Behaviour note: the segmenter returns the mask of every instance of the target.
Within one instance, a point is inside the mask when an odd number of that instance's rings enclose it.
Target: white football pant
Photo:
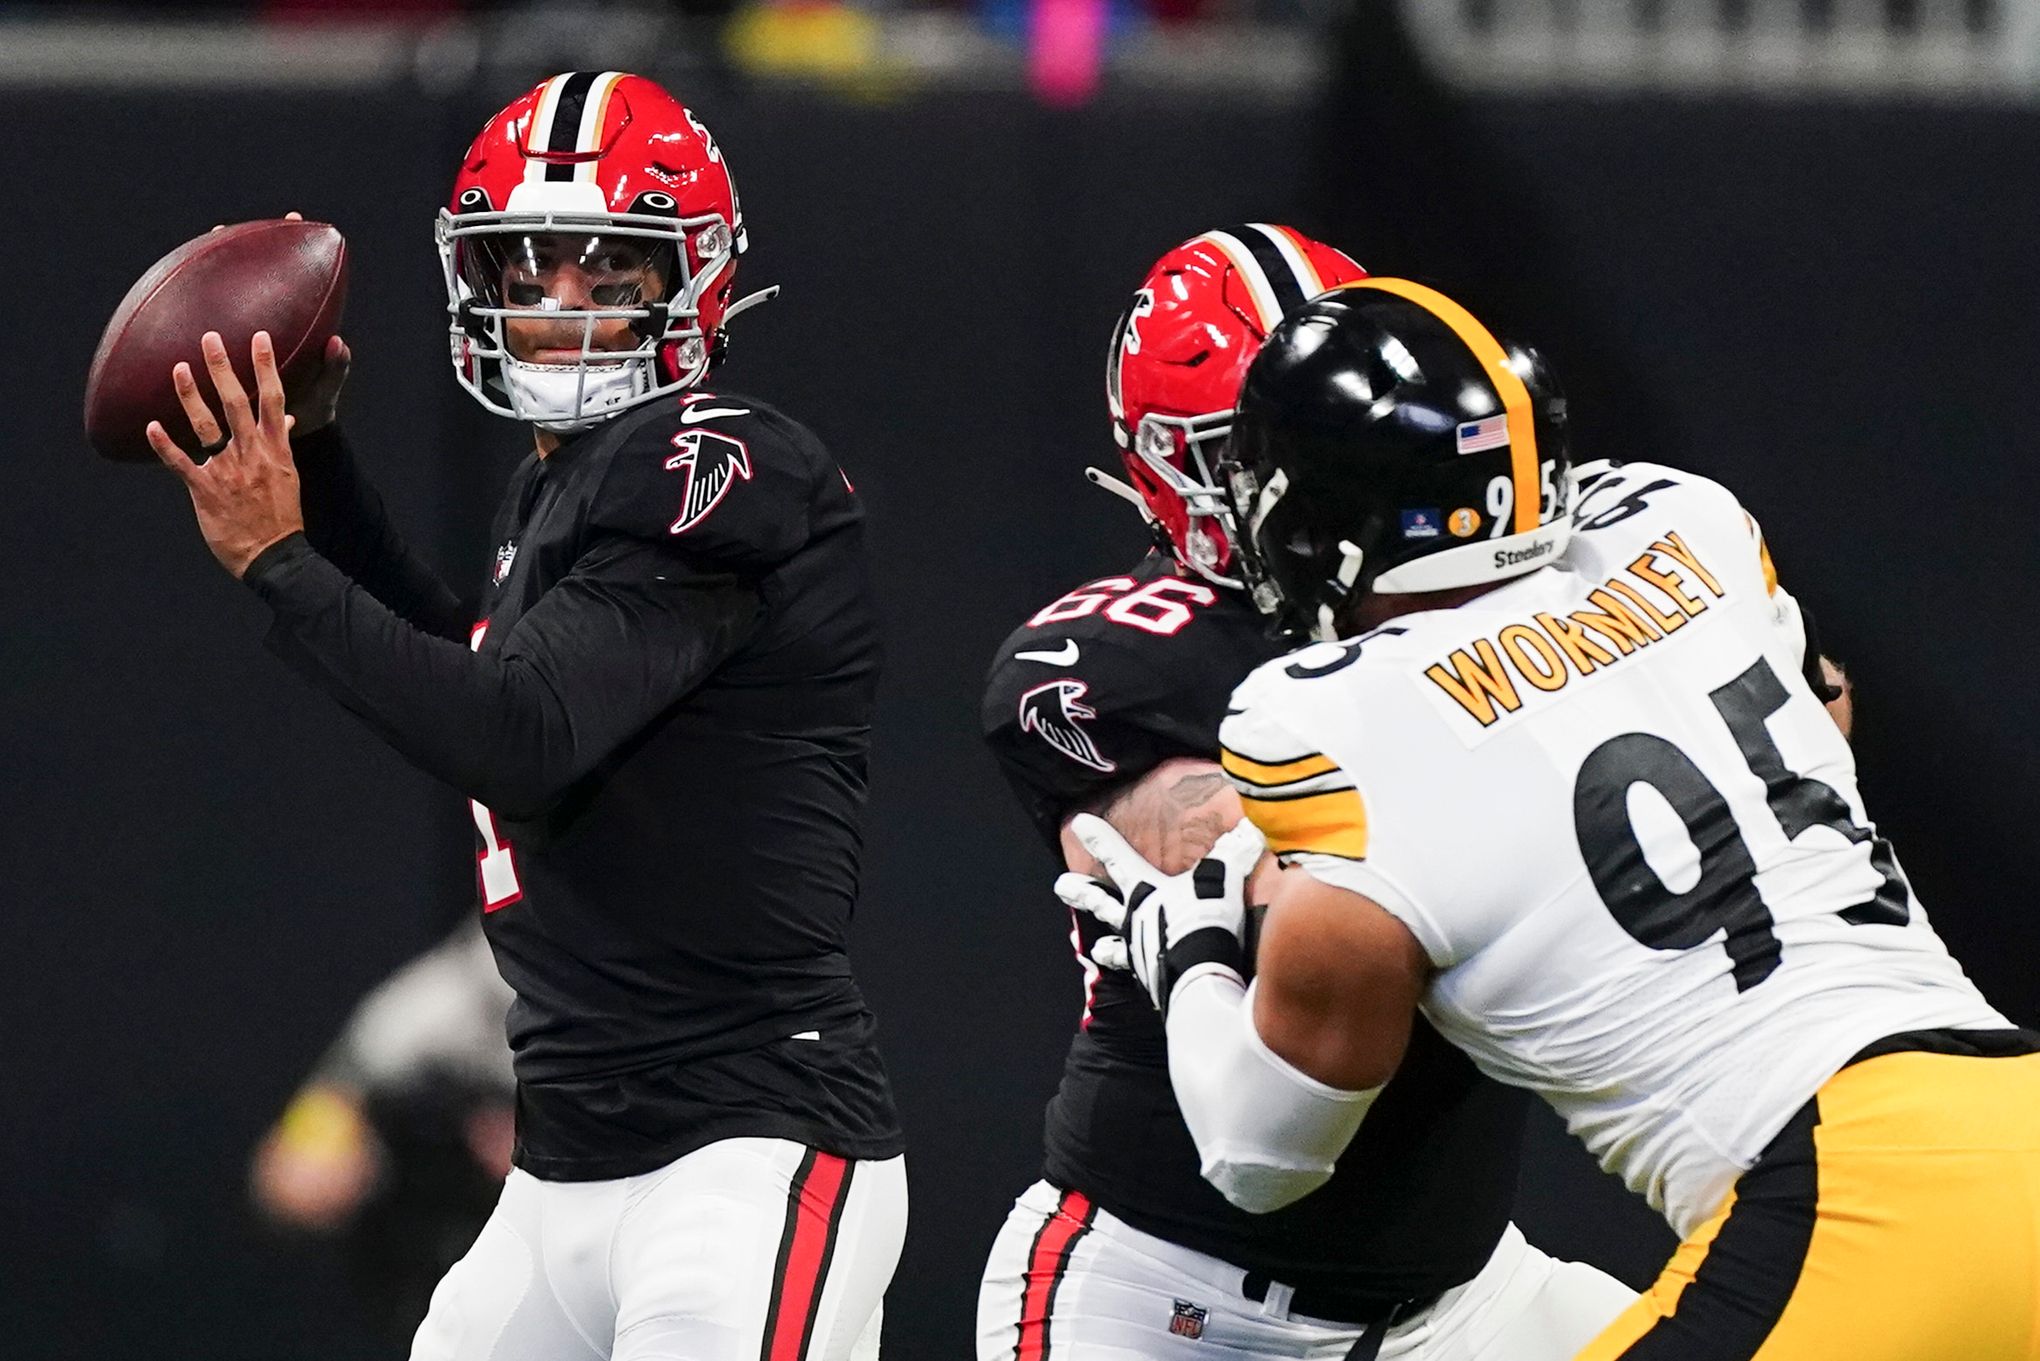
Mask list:
[[[439,1284],[411,1347],[413,1361],[876,1361],[882,1297],[899,1259],[908,1209],[904,1161],[861,1162],[843,1159],[781,1139],[741,1138],[715,1142],[651,1173],[590,1183],[543,1181],[516,1169],[472,1248]]]
[[[1063,1193],[1041,1181],[1020,1197],[994,1243],[978,1298],[978,1361],[1243,1361],[1262,1358],[1343,1361],[1363,1333],[1356,1326],[1295,1315],[1288,1310],[1289,1287],[1271,1285],[1263,1302],[1243,1296],[1243,1269],[1141,1232],[1092,1206],[1087,1225],[1058,1212]],[[1381,1343],[1379,1361],[1569,1361],[1635,1298],[1635,1292],[1592,1266],[1556,1260],[1533,1247],[1512,1224],[1476,1278],[1445,1293],[1430,1308],[1394,1325]]]

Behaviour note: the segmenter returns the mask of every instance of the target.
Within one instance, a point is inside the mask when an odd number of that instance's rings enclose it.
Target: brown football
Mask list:
[[[87,378],[84,409],[86,432],[96,452],[118,461],[156,461],[144,432],[150,420],[158,421],[194,457],[198,443],[177,399],[171,375],[177,361],[190,363],[199,387],[217,414],[220,408],[199,349],[205,331],[219,331],[238,377],[252,397],[255,387],[249,346],[256,331],[269,331],[288,394],[317,377],[327,341],[339,327],[348,282],[345,238],[325,223],[275,219],[232,224],[187,242],[154,264],[128,292],[104,330]]]

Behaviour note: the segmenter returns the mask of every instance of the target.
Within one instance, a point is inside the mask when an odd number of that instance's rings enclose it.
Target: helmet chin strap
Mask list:
[[[749,294],[733,303],[723,314],[722,323],[726,325],[729,320],[745,311],[774,299],[781,291],[780,286],[774,285]]]
[[[502,363],[502,382],[518,417],[551,432],[563,434],[582,430],[606,418],[610,413],[644,391],[649,362],[637,359],[612,365],[551,366],[531,364],[508,357]]]
[[[1133,505],[1147,522],[1152,523],[1154,518],[1144,499],[1127,483],[1096,467],[1088,466],[1083,470],[1086,479],[1103,490]]]
[[[1351,597],[1352,588],[1359,578],[1364,559],[1364,551],[1349,540],[1341,540],[1338,546],[1342,558],[1332,580],[1341,588],[1340,603]],[[1317,628],[1314,632],[1318,641],[1329,642],[1337,641],[1336,618],[1336,607],[1329,603],[1321,603],[1318,608]]]

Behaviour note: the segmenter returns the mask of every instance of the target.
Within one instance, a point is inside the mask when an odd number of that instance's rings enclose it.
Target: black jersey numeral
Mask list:
[[[1590,515],[1586,513],[1585,502],[1606,492],[1621,489],[1624,480],[1619,476],[1609,476],[1598,481],[1582,498],[1582,505],[1575,512],[1575,528],[1582,532],[1598,531],[1619,523],[1647,509],[1648,499],[1653,493],[1676,486],[1675,481],[1659,479],[1629,493],[1614,505],[1603,508]]]
[[[1789,700],[1789,693],[1769,665],[1761,661],[1709,696],[1734,736],[1749,768],[1765,782],[1768,804],[1789,840],[1816,826],[1829,827],[1854,845],[1869,843],[1870,863],[1883,880],[1870,897],[1840,912],[1850,923],[1905,925],[1910,921],[1910,895],[1889,842],[1854,821],[1846,800],[1828,784],[1788,770],[1765,722]]]
[[[1667,740],[1650,734],[1630,733],[1603,742],[1583,763],[1573,791],[1576,834],[1592,881],[1613,918],[1638,942],[1657,950],[1689,950],[1723,930],[1739,993],[1759,984],[1777,968],[1781,956],[1770,913],[1754,884],[1755,863],[1726,800],[1687,755]],[[1648,784],[1660,794],[1680,818],[1700,856],[1699,881],[1684,892],[1671,892],[1648,863],[1628,811],[1629,789],[1636,783]]]
[[[1773,973],[1782,959],[1773,916],[1756,883],[1754,857],[1726,799],[1685,753],[1661,736],[1630,732],[1605,741],[1586,758],[1576,778],[1573,800],[1576,838],[1590,877],[1610,914],[1631,937],[1654,950],[1688,950],[1722,932],[1738,993],[1757,986]],[[1854,821],[1846,802],[1834,788],[1788,769],[1765,723],[1791,696],[1767,661],[1761,658],[1740,675],[1709,694],[1753,773],[1764,781],[1768,805],[1788,840],[1818,826],[1832,829],[1854,844],[1869,843],[1871,863],[1883,880],[1871,897],[1838,913],[1852,925],[1909,923],[1909,894],[1888,843]],[[1629,792],[1639,782],[1652,787],[1679,817],[1700,857],[1700,875],[1689,888],[1674,893],[1650,866],[1628,811]]]
[[[1313,666],[1300,663],[1289,664],[1284,669],[1289,677],[1300,680],[1320,678],[1342,671],[1359,660],[1365,644],[1376,638],[1398,636],[1409,632],[1405,626],[1382,626],[1358,637],[1339,642],[1340,655],[1325,663]]]

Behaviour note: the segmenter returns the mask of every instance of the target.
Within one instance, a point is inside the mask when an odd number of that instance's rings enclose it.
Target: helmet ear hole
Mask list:
[[[1145,463],[1140,461],[1130,461],[1128,465],[1136,486],[1143,494],[1151,499],[1160,494],[1163,489],[1159,480]]]

